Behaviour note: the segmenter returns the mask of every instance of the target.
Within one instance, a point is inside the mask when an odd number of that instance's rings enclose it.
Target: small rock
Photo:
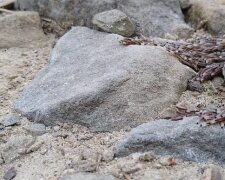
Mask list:
[[[190,81],[189,80],[187,89],[191,91],[195,91],[200,92],[200,93],[204,91],[204,87],[203,86],[200,82],[196,81]]]
[[[13,167],[9,169],[4,175],[4,180],[11,180],[17,175],[15,167]]]
[[[156,159],[157,158],[153,155],[151,154],[153,153],[147,152],[149,153],[144,153],[139,156],[139,160],[142,161],[146,161],[150,162]]]
[[[114,9],[115,10],[111,10],[99,13],[94,16],[92,21],[94,25],[95,25],[99,28],[107,32],[113,33],[128,37],[134,34],[135,28],[133,24],[129,18],[126,14],[118,10]]]
[[[64,176],[58,179],[60,180],[116,180],[115,177],[114,177],[111,175],[100,175],[88,173],[73,173],[69,174],[62,175]]]
[[[100,156],[100,154],[96,151],[92,149],[82,146],[81,145],[79,150],[78,150],[81,155],[83,160],[92,160],[96,162],[99,160]]]
[[[19,135],[14,135],[9,138],[6,144],[1,144],[0,148],[0,152],[2,152],[2,157],[4,161],[5,162],[7,163],[19,158],[21,155],[26,153],[27,149],[35,143],[35,139],[30,135],[29,136]]]
[[[10,126],[19,125],[21,124],[21,117],[17,114],[13,113],[8,115],[3,119],[2,123],[1,121],[0,123],[6,127]]]
[[[178,26],[174,28],[173,28],[171,33],[177,36],[179,40],[180,39],[187,39],[191,37],[191,35],[193,35],[195,31],[193,31],[195,30],[186,24],[182,24]]]
[[[177,113],[175,108],[170,107],[165,109],[159,114],[159,116],[160,118],[169,119],[172,117],[175,117]]]
[[[31,133],[31,134],[35,136],[39,136],[45,134],[46,132],[46,126],[44,124],[40,124],[36,123],[38,124],[32,124],[26,128],[27,131]]]
[[[111,150],[105,150],[102,155],[102,160],[106,162],[109,162],[113,160],[114,156],[114,152]]]

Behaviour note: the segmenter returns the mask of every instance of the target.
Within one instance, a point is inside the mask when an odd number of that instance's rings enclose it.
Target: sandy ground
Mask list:
[[[92,133],[86,128],[78,125],[60,124],[54,127],[48,127],[48,133],[38,137],[34,137],[35,141],[33,152],[25,154],[15,161],[10,163],[5,163],[0,165],[0,179],[2,179],[5,172],[13,166],[17,172],[16,180],[53,180],[57,179],[65,173],[80,170],[101,174],[111,174],[120,179],[133,179],[138,180],[143,179],[164,179],[171,180],[175,179],[190,180],[201,179],[202,175],[207,167],[210,167],[213,162],[209,162],[206,164],[200,164],[193,162],[186,162],[175,158],[176,163],[172,166],[168,160],[172,157],[163,157],[152,154],[148,154],[151,158],[145,161],[138,159],[140,155],[135,154],[122,158],[114,158],[113,150],[116,144],[120,140],[125,136],[126,132],[123,131],[110,133]],[[4,49],[0,49],[0,119],[12,111],[13,102],[23,88],[48,62],[54,40],[53,36],[46,36],[46,40],[33,42],[31,46],[27,47]],[[222,91],[216,90],[212,83],[208,83],[205,87],[211,87],[205,92],[197,96],[191,92],[185,92],[181,98],[179,103],[188,105],[211,104],[223,104],[224,102]],[[5,143],[10,137],[28,133],[25,128],[31,123],[25,117],[21,125],[7,128],[0,135],[0,143]],[[220,166],[212,165],[215,167],[224,171]]]

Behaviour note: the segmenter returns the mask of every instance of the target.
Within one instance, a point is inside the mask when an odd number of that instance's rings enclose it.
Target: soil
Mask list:
[[[55,126],[47,128],[47,133],[41,136],[36,137],[36,148],[31,152],[23,155],[18,159],[10,163],[5,163],[0,166],[0,179],[3,179],[4,173],[12,167],[15,167],[17,174],[14,180],[54,180],[66,173],[80,170],[100,174],[111,174],[120,179],[133,179],[137,180],[144,179],[169,179],[196,180],[201,178],[204,171],[208,166],[213,166],[219,169],[224,173],[223,168],[210,161],[206,164],[201,164],[175,159],[175,163],[169,164],[172,157],[166,156],[159,156],[152,154],[148,154],[153,158],[145,161],[139,159],[140,154],[133,154],[129,156],[120,158],[114,158],[113,150],[116,144],[125,136],[126,132],[124,131],[109,133],[92,133],[85,127],[79,125],[63,124],[59,124]],[[47,34],[46,41],[39,41],[33,42],[32,46],[26,47],[4,49],[0,49],[0,119],[11,112],[13,103],[25,85],[31,81],[34,77],[48,62],[52,47],[55,41],[52,35]],[[209,82],[205,85],[207,90],[201,94],[195,94],[189,91],[184,92],[178,104],[190,106],[205,105],[216,105],[224,104],[224,91],[216,89],[212,83]],[[26,127],[31,123],[24,117],[21,125],[6,128],[0,135],[0,143],[6,142],[12,135],[27,134]],[[152,175],[155,177],[148,178]]]

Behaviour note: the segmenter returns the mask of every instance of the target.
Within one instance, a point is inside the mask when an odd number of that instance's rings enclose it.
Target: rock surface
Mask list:
[[[4,16],[0,18],[0,22],[1,26],[0,31],[1,36],[0,37],[0,48],[8,48],[15,47],[26,46],[26,44],[29,44],[36,40],[43,40],[44,38],[44,34],[41,28],[40,27],[40,18],[37,12],[29,12],[17,11],[19,12],[9,13]]]
[[[223,164],[225,159],[224,152],[225,144],[223,138],[225,134],[225,130],[218,126],[201,127],[195,122],[198,122],[198,117],[189,117],[181,121],[159,120],[152,122],[144,124],[138,127],[133,129],[127,136],[117,147],[117,156],[122,156],[138,151],[152,151],[158,154],[163,155],[172,155],[176,157],[182,158],[186,160],[190,160],[198,162],[206,162],[211,159],[215,160]]]
[[[0,120],[0,124],[4,125],[6,127],[10,126],[19,125],[21,124],[21,117],[17,114],[14,113],[10,114],[5,117],[4,118],[1,122]]]
[[[41,72],[37,76],[25,89],[15,104],[16,109],[29,119],[49,125],[53,124],[58,121],[63,122],[68,121],[85,125],[94,131],[110,131],[117,130],[131,126],[135,126],[144,122],[150,117],[156,117],[160,111],[177,101],[181,94],[186,89],[187,81],[195,74],[191,69],[183,65],[175,58],[169,55],[161,49],[156,47],[138,46],[133,46],[125,47],[119,44],[119,41],[122,37],[118,35],[103,33],[83,27],[75,27],[60,39],[53,51],[50,64]]]
[[[33,145],[35,141],[33,137],[31,136],[19,135],[21,136],[16,135],[9,138],[6,144],[1,144],[0,147],[0,152],[3,159],[5,163],[7,163],[11,162],[16,159],[18,159],[21,155],[26,153],[27,148],[28,148],[32,145]]]
[[[187,16],[188,21],[190,21],[196,28],[203,27],[209,31],[211,33],[215,35],[223,35],[225,32],[225,18],[224,20],[225,14],[225,1],[223,0],[210,0],[204,1],[204,3],[203,4],[201,0],[191,1],[191,7],[188,11]]]
[[[185,24],[178,0],[126,0],[82,0],[84,1],[76,0],[53,1],[47,0],[17,0],[17,8],[24,10],[35,10],[39,12],[43,16],[52,18],[58,21],[64,22],[69,21],[74,22],[75,25],[79,25],[91,27],[91,21],[94,15],[101,12],[109,10],[116,9],[120,10],[128,15],[131,19],[137,26],[137,32],[142,34],[146,36],[163,36],[167,33],[171,33],[176,32],[176,27],[178,27]]]
[[[129,18],[126,14],[118,10],[114,9],[114,10],[105,11],[97,14],[94,16],[92,21],[94,25],[95,25],[99,28],[107,32],[113,33],[128,37],[134,34],[135,28],[133,24]]]
[[[65,175],[61,178],[58,180],[116,180],[116,178],[112,177],[114,176],[108,175],[109,176],[105,175],[100,175],[88,173],[74,173],[76,174]]]

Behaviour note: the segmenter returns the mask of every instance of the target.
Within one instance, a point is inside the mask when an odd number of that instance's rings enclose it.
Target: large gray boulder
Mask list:
[[[190,117],[180,121],[160,120],[143,124],[131,130],[128,134],[125,139],[118,144],[117,149],[116,156],[124,156],[134,152],[141,151],[152,151],[160,155],[170,155],[188,160],[200,162],[206,162],[211,159],[215,160],[221,163],[225,163],[225,153],[224,155],[225,143],[224,138],[225,134],[225,130],[220,127],[220,125],[217,125],[205,127],[201,127],[197,123],[199,119],[198,117]]]
[[[31,120],[49,125],[53,124],[57,121],[65,122],[68,121],[85,125],[96,131],[110,131],[117,130],[131,126],[135,126],[147,121],[151,117],[156,117],[165,108],[172,104],[176,103],[181,94],[186,89],[187,81],[195,74],[192,70],[186,66],[182,65],[175,57],[171,56],[161,48],[145,46],[133,46],[123,47],[119,42],[122,38],[122,36],[100,32],[83,27],[75,27],[61,38],[54,49],[52,55],[49,65],[41,72],[37,76],[24,90],[15,104],[16,109]]]
[[[146,36],[159,36],[163,37],[167,33],[176,34],[177,28],[183,27],[184,31],[192,30],[185,24],[181,10],[180,5],[178,0],[66,0],[62,1],[44,0],[17,0],[16,7],[23,10],[36,10],[43,16],[52,18],[59,22],[71,21],[76,25],[82,25],[90,27],[92,26],[91,21],[94,15],[101,12],[109,10],[116,9],[120,10],[128,15],[137,26],[137,33],[140,33]]]

